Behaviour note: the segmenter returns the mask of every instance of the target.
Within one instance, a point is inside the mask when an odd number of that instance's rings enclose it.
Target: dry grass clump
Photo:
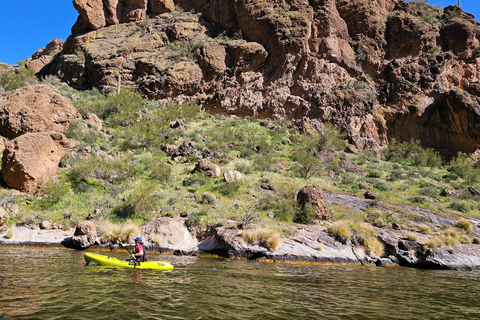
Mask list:
[[[131,221],[128,221],[122,224],[117,224],[103,219],[96,222],[96,227],[98,236],[103,243],[114,241],[114,237],[109,233],[112,232],[116,236],[123,242],[128,243],[132,243],[134,238],[138,236],[140,231],[139,227]]]
[[[458,228],[464,230],[469,233],[473,232],[473,226],[472,222],[464,218],[460,218],[455,225]]]
[[[9,239],[13,238],[15,234],[15,225],[12,225],[7,231],[6,238]]]
[[[266,248],[271,251],[280,249],[282,243],[280,233],[276,230],[264,228],[257,228],[255,229],[250,229],[242,231],[239,233],[245,241],[252,244],[258,242],[258,244]]]
[[[350,220],[341,220],[334,223],[330,226],[328,230],[331,236],[332,236],[338,241],[345,243],[352,240],[354,236],[359,242],[365,246],[366,252],[367,254],[375,256],[382,256],[384,252],[384,248],[382,243],[378,239],[375,231],[373,227],[367,224],[360,221]]]
[[[433,233],[433,231],[429,226],[422,224],[418,225],[417,227],[419,231],[420,232],[424,234],[428,235]]]
[[[418,239],[416,234],[412,232],[407,235],[407,240],[412,241],[417,241]]]
[[[472,239],[457,229],[453,227],[448,226],[444,226],[441,234],[435,236],[428,241],[425,246],[428,248],[431,248],[447,246],[453,246],[461,244],[467,244],[472,243]]]

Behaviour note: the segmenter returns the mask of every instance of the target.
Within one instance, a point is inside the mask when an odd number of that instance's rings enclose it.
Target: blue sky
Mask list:
[[[70,35],[70,31],[77,18],[78,14],[74,8],[71,0],[46,0],[48,1],[28,0],[18,1],[0,0],[0,62],[11,64],[15,64],[19,61],[24,61],[40,48],[45,47],[47,43],[56,38],[64,40]],[[479,0],[460,0],[462,8],[466,11],[474,14],[477,21],[480,21],[480,5]],[[459,0],[445,0],[441,2],[436,0],[429,0],[430,5],[440,4],[442,8],[452,4],[457,4]]]

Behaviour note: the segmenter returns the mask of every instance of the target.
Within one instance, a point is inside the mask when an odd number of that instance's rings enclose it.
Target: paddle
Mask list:
[[[127,246],[124,245],[121,240],[110,231],[110,233],[121,245],[123,247],[127,250],[131,257],[133,258],[135,262],[137,262],[134,256],[130,251]]]

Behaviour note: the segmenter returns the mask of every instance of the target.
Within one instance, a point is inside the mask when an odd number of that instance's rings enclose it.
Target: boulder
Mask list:
[[[0,105],[0,135],[12,139],[28,132],[37,132],[54,131],[63,132],[67,130],[71,122],[75,117],[77,110],[65,97],[61,96],[58,92],[47,85],[33,85],[20,88],[11,93]]]
[[[2,175],[4,180],[9,187],[28,193],[34,193],[38,188],[39,183],[46,180],[56,173],[61,158],[70,151],[73,143],[61,133],[53,132],[45,132],[43,133],[28,133],[14,139],[7,145],[2,157]]]
[[[45,230],[52,229],[53,225],[51,220],[46,220],[42,221],[39,225],[39,228],[43,230]]]
[[[73,5],[78,12],[80,16],[81,20],[85,21],[88,26],[91,30],[97,30],[106,26],[106,21],[104,9],[103,0],[73,0]]]
[[[229,183],[242,180],[242,175],[240,172],[233,170],[229,170],[231,171],[228,171],[223,174],[225,181]]]
[[[297,197],[297,201],[299,205],[303,208],[307,203],[311,204],[315,210],[316,215],[316,219],[321,220],[327,220],[331,217],[327,205],[327,203],[321,188],[315,185],[308,185],[299,190]]]
[[[153,14],[161,14],[171,12],[175,10],[175,5],[173,0],[150,0],[148,1],[149,11]]]
[[[221,170],[219,166],[208,161],[209,160],[202,159],[200,160],[199,160],[195,167],[195,171],[202,173],[206,176],[214,178],[220,176],[221,172]]]
[[[91,113],[86,117],[85,121],[88,127],[91,128],[92,128],[99,132],[100,131],[103,129],[102,121],[96,114],[92,113]]]
[[[90,221],[82,220],[77,225],[72,238],[73,245],[81,249],[85,249],[89,247],[97,241],[97,235],[96,228],[94,223]]]
[[[176,219],[168,217],[158,217],[152,219],[149,223],[141,227],[140,234],[144,237],[155,243],[163,249],[167,249],[188,251],[192,251],[198,243],[197,239],[191,235],[184,223],[184,219]]]

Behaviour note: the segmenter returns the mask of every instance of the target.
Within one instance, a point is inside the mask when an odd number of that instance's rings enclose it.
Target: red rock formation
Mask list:
[[[77,112],[70,102],[56,91],[47,85],[33,85],[18,89],[8,95],[7,99],[0,102],[0,135],[12,139],[28,132],[35,132],[56,131],[61,132],[66,131]]]
[[[56,172],[61,158],[70,151],[72,144],[63,134],[55,132],[44,132],[40,133],[27,133],[16,138],[8,143],[4,151],[2,161],[2,175],[4,180],[8,186],[26,193],[33,193],[37,190],[39,183],[52,177]]]
[[[428,115],[440,105],[446,106],[452,98],[452,91],[462,90],[463,101],[480,101],[480,24],[457,6],[446,7],[442,12],[425,4],[400,0],[332,0],[244,1],[178,0],[174,3],[186,12],[158,13],[172,10],[171,3],[151,0],[116,1],[74,0],[80,16],[72,32],[82,32],[67,39],[62,54],[42,70],[41,74],[56,74],[73,86],[80,88],[97,87],[115,89],[120,76],[123,85],[135,87],[148,97],[161,100],[195,99],[211,112],[263,118],[313,118],[332,123],[343,129],[353,149],[378,151],[387,144],[389,138],[406,139],[408,130],[426,146],[465,151],[476,149],[479,139],[474,131],[454,126],[454,122],[443,123],[432,134],[422,129],[410,130],[414,126],[436,127],[437,123]],[[460,119],[471,114],[465,104],[450,109],[452,116]],[[409,113],[412,107],[422,111],[421,121]],[[461,138],[462,143],[453,145],[452,140]],[[201,12],[201,17],[190,12]],[[127,21],[114,27],[107,26]],[[150,19],[139,21],[148,15]]]
[[[330,214],[327,205],[323,192],[318,186],[312,185],[308,185],[299,190],[297,197],[297,202],[302,208],[308,203],[312,205],[315,211],[316,215],[316,219],[321,220],[327,220],[330,218]]]

